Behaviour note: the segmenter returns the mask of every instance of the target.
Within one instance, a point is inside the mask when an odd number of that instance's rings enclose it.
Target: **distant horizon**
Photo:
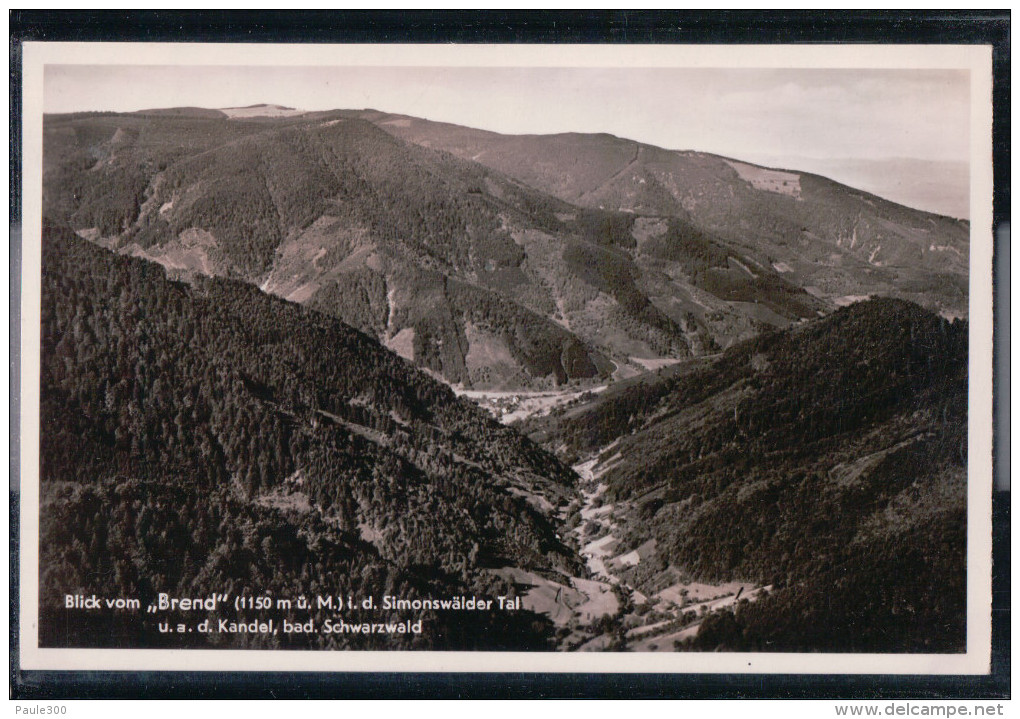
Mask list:
[[[969,221],[969,161],[964,159],[914,157],[903,155],[876,157],[833,156],[827,157],[798,154],[781,155],[757,151],[708,150],[701,148],[673,148],[656,145],[668,151],[687,152],[703,152],[772,168],[820,175],[854,188],[912,208]],[[232,110],[248,110],[259,107],[278,108],[283,111],[279,118],[319,112],[374,112],[412,117],[425,121],[448,124],[507,135],[597,134],[570,130],[551,132],[532,132],[508,133],[452,121],[371,107],[338,107],[310,109],[275,101],[261,101],[242,105],[170,105],[145,107],[135,110],[97,109],[74,112],[130,113],[187,109],[223,111]],[[601,132],[624,140],[653,145],[645,140],[610,132]],[[924,175],[920,177],[914,172],[919,164],[924,165]]]
[[[697,151],[737,157],[757,153],[825,159],[909,159],[969,162],[970,80],[966,70],[887,70],[720,68],[346,67],[234,66],[48,65],[45,70],[44,111],[48,114],[75,112],[131,112],[179,107],[226,109],[272,104],[304,111],[371,109],[506,134],[605,133],[667,149]]]
[[[276,102],[265,101],[252,103],[247,105],[227,105],[218,107],[193,105],[179,105],[141,108],[136,110],[95,109],[52,112],[46,111],[43,115],[76,114],[80,113],[119,114],[128,114],[181,109],[213,110],[220,111],[235,109],[249,109],[257,107],[277,107],[284,110],[295,111],[296,115],[325,112],[375,112],[394,115],[402,115],[430,122],[455,125],[461,127],[510,136],[573,134],[605,134],[625,140],[647,144],[651,144],[637,138],[629,137],[608,132],[586,133],[575,131],[506,133],[456,122],[385,110],[375,107],[336,107],[320,109],[309,109],[291,106]],[[944,164],[969,165],[969,159],[935,158],[925,158],[905,155],[874,158],[845,156],[825,156],[801,154],[786,156],[795,160],[838,162],[895,162],[899,161]],[[757,164],[781,158],[781,156],[765,153],[751,152],[743,156],[729,159],[760,158],[748,160]],[[725,156],[726,152],[712,151],[689,147],[677,148],[655,146],[667,151],[686,152],[701,152]]]

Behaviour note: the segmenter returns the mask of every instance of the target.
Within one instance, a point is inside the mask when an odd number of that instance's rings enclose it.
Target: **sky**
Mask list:
[[[310,110],[371,108],[506,133],[605,132],[670,149],[706,151],[736,157],[761,156],[882,160],[892,158],[959,161],[969,160],[970,83],[967,70],[782,69],[534,67],[319,67],[47,65],[44,76],[44,108],[47,113],[93,110],[129,111],[179,106],[218,108],[268,103]]]

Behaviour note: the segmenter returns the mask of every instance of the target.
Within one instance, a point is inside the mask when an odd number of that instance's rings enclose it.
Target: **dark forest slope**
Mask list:
[[[560,506],[570,494],[573,476],[553,458],[360,333],[327,316],[263,294],[243,283],[198,277],[191,285],[167,281],[161,266],[116,255],[78,239],[68,230],[49,228],[43,245],[41,527],[42,643],[48,646],[283,644],[369,648],[544,648],[547,624],[527,612],[415,613],[427,626],[422,635],[391,637],[189,637],[157,634],[152,614],[122,618],[75,614],[72,622],[61,606],[65,594],[137,597],[145,604],[159,592],[188,597],[220,592],[283,596],[328,594],[418,597],[507,593],[485,569],[510,565],[548,572],[576,568],[535,496]]]
[[[701,580],[743,580],[773,586],[772,596],[705,623],[693,645],[703,649],[894,651],[963,651],[965,604],[967,397],[967,323],[950,323],[914,305],[896,300],[873,300],[843,309],[826,318],[788,331],[768,334],[652,382],[636,383],[532,428],[553,447],[584,454],[619,439],[600,456],[603,481],[627,548],[655,539],[656,556],[633,570],[627,579],[650,595],[668,570]]]

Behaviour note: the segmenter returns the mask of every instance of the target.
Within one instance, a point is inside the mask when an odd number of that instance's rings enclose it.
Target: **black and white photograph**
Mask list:
[[[22,382],[21,663],[28,668],[187,666],[418,667],[484,670],[695,671],[987,672],[990,652],[991,334],[990,52],[979,47],[684,48],[279,47],[26,45],[25,185],[24,253],[23,364]]]

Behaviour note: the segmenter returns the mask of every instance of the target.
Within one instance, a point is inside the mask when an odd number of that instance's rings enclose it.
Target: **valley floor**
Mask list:
[[[589,389],[575,390],[522,391],[468,390],[452,386],[453,391],[459,396],[465,397],[475,402],[502,423],[507,424],[535,416],[546,416],[556,409],[566,406],[589,395],[598,394],[607,389],[607,385],[600,385]]]
[[[676,582],[648,596],[632,586],[625,579],[627,569],[648,560],[655,552],[654,539],[631,549],[613,535],[619,529],[613,520],[614,512],[627,510],[601,501],[607,486],[599,480],[618,458],[615,454],[602,464],[596,457],[573,467],[580,477],[581,521],[573,531],[581,544],[580,551],[592,573],[599,579],[614,585],[619,593],[627,597],[626,604],[631,609],[620,617],[624,633],[624,645],[628,651],[674,651],[681,642],[696,635],[705,616],[717,610],[731,606],[741,599],[753,602],[770,589],[745,582],[731,582],[723,584],[708,584],[690,581]],[[609,638],[603,634],[579,648],[583,651],[595,651],[610,648]]]
[[[612,459],[600,466],[597,458],[573,466],[579,477],[578,497],[560,513],[559,518],[569,526],[571,516],[579,517],[566,542],[576,546],[589,571],[587,576],[565,576],[550,578],[517,568],[505,567],[493,572],[522,589],[524,608],[547,616],[558,629],[559,649],[566,651],[677,651],[685,641],[696,635],[705,616],[743,600],[753,602],[771,589],[744,582],[709,584],[691,581],[676,581],[650,594],[645,594],[627,581],[626,570],[654,556],[654,540],[633,548],[625,545],[615,535],[614,513],[626,509],[602,502],[606,486],[599,478],[612,463]]]

